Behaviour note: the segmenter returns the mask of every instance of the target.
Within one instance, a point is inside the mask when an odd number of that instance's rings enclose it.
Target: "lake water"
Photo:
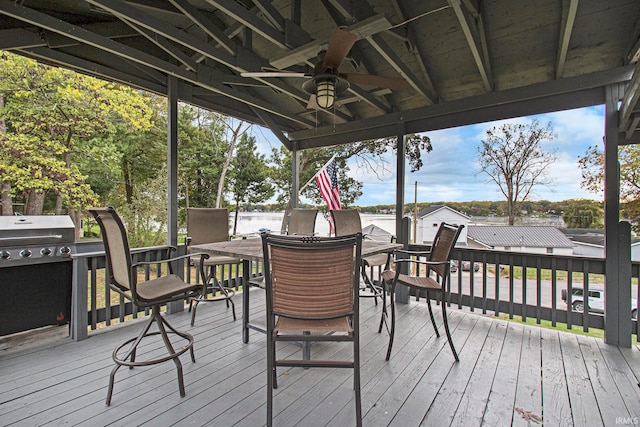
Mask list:
[[[283,218],[285,212],[269,212],[265,213],[259,212],[240,212],[239,215],[236,234],[244,234],[259,233],[260,229],[265,228],[274,231],[280,231]],[[374,224],[395,236],[395,215],[375,214],[367,214],[361,213],[361,220],[363,228],[371,224]],[[315,229],[317,234],[321,236],[329,236],[329,223],[321,213],[319,213],[316,220]],[[230,217],[231,231],[233,231],[233,225],[234,213],[230,212]]]

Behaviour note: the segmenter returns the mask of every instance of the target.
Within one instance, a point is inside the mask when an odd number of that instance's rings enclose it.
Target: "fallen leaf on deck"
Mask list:
[[[524,419],[528,421],[532,421],[538,424],[542,424],[542,418],[538,415],[534,414],[530,411],[517,407],[515,407],[516,412],[518,412],[522,417]]]

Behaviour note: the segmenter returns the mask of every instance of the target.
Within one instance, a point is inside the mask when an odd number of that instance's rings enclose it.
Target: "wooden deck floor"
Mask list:
[[[640,350],[611,347],[599,340],[526,326],[453,310],[449,318],[461,362],[455,364],[445,337],[435,338],[424,302],[398,306],[398,330],[391,361],[384,362],[387,336],[376,332],[380,308],[369,299],[362,299],[361,340],[364,426],[462,426],[547,425],[606,426],[637,425],[640,415]],[[75,343],[65,336],[21,349],[0,351],[0,425],[165,425],[256,426],[265,425],[266,378],[265,335],[252,331],[249,345],[241,342],[240,320],[233,323],[230,312],[220,303],[199,306],[195,327],[190,327],[187,312],[169,316],[173,326],[192,332],[196,340],[196,364],[183,355],[186,396],[180,399],[173,362],[131,370],[123,368],[117,374],[112,406],[105,406],[108,377],[113,365],[111,353],[116,344],[139,331],[140,325],[129,324],[91,335],[88,340]],[[341,426],[355,425],[351,370],[297,369],[279,371],[279,388],[275,394],[275,426]],[[264,317],[262,290],[252,291],[252,318]],[[313,355],[331,357],[338,354],[322,343],[312,348]],[[151,343],[144,351],[158,352],[158,346]],[[298,352],[299,348],[291,345],[281,351]]]

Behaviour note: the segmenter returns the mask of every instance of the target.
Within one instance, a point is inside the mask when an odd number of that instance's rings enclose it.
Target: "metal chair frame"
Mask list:
[[[193,347],[194,340],[191,334],[176,330],[161,313],[161,305],[176,301],[187,301],[200,291],[197,285],[187,284],[179,277],[173,273],[173,263],[179,260],[199,256],[202,263],[209,256],[203,253],[186,255],[169,258],[169,254],[176,247],[168,247],[166,260],[133,263],[125,226],[113,207],[89,209],[99,225],[105,248],[110,288],[117,292],[137,306],[143,308],[151,308],[150,316],[138,336],[127,340],[114,349],[112,356],[116,366],[111,370],[106,404],[110,406],[116,373],[121,366],[135,367],[152,365],[173,360],[176,366],[180,396],[184,398],[185,392],[182,366],[179,357],[189,350],[192,362],[196,362]],[[154,335],[161,335],[168,354],[144,360],[136,360],[137,347],[144,339]],[[162,264],[168,264],[169,274],[138,283],[137,274],[138,267]],[[175,349],[169,335],[176,335],[184,344]],[[149,332],[154,322],[157,326],[158,331]]]
[[[313,367],[354,368],[354,383],[357,426],[362,425],[359,342],[359,270],[361,263],[362,234],[339,237],[295,236],[279,236],[262,233],[267,308],[267,425],[271,426],[273,422],[273,389],[277,388],[277,366],[312,368]],[[276,357],[276,342],[303,342],[349,341],[353,343],[353,360],[313,360],[309,358],[296,359],[292,358],[280,359]]]
[[[217,267],[227,265],[240,264],[242,260],[224,256],[210,256],[203,264],[195,260],[191,264],[200,271],[200,276],[204,278],[202,282],[200,294],[191,300],[189,308],[191,312],[191,327],[195,322],[196,311],[199,303],[206,302],[225,301],[227,308],[231,306],[233,319],[236,320],[235,306],[233,300],[236,292],[234,288],[222,285],[217,277]],[[196,244],[211,243],[229,240],[228,213],[227,208],[187,208],[187,236],[185,240],[187,246]]]
[[[404,285],[419,292],[426,291],[426,298],[431,322],[438,338],[440,335],[432,312],[430,293],[439,293],[444,326],[448,341],[456,362],[459,358],[452,339],[448,324],[446,309],[446,301],[447,285],[450,274],[450,260],[452,251],[464,225],[454,226],[442,222],[437,232],[430,251],[418,251],[396,250],[394,254],[395,271],[388,270],[383,273],[383,278],[386,284],[390,286],[391,324],[386,360],[390,359],[395,333],[395,289],[398,284]],[[415,276],[402,273],[409,270],[402,267],[414,264],[419,268],[425,265],[426,271],[425,276]],[[378,328],[380,332],[386,319],[384,311]],[[436,273],[436,280],[430,277],[431,272]],[[426,261],[420,260],[419,257],[427,257]]]

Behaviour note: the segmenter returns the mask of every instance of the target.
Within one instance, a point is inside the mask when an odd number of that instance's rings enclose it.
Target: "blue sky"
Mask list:
[[[417,200],[424,203],[441,201],[460,202],[478,200],[504,200],[496,185],[487,181],[489,176],[479,173],[480,169],[477,160],[477,149],[487,129],[508,122],[526,123],[537,118],[542,126],[550,122],[557,136],[554,140],[542,145],[547,151],[556,150],[557,161],[547,170],[547,179],[551,181],[550,186],[537,186],[529,199],[557,201],[572,198],[601,199],[599,195],[587,192],[580,188],[581,176],[577,161],[590,145],[597,145],[602,149],[602,139],[604,132],[604,106],[598,106],[493,122],[424,133],[431,139],[433,150],[422,155],[424,165],[419,172],[410,173],[408,165],[405,180],[405,203],[413,203],[415,182],[418,182]],[[395,156],[389,154],[386,167],[380,166],[376,173],[358,165],[355,160],[350,163],[351,176],[363,182],[363,195],[355,204],[362,206],[384,204],[395,204]],[[254,129],[256,139],[266,145],[278,144],[268,129]]]

